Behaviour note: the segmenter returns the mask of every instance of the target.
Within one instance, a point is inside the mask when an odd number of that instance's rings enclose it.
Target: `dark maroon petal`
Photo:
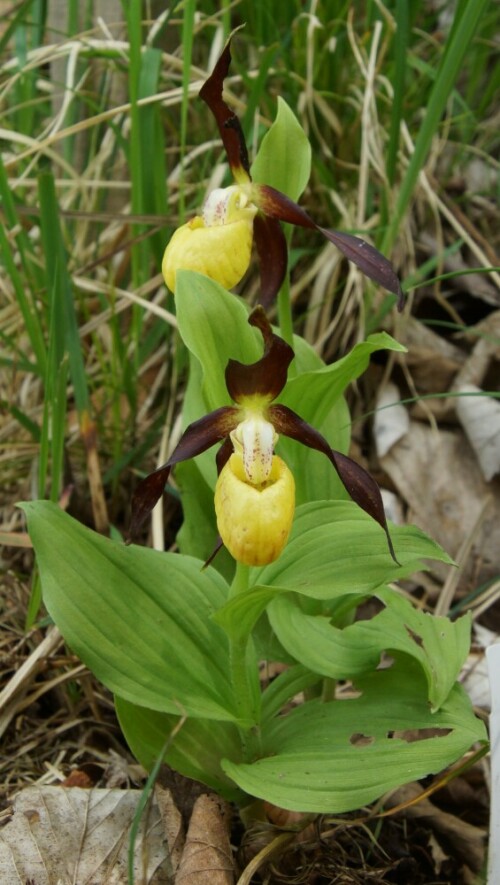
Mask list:
[[[213,71],[202,87],[199,94],[206,103],[215,117],[231,170],[237,179],[237,171],[243,169],[250,180],[250,169],[247,149],[243,132],[239,119],[223,100],[223,83],[228,73],[231,60],[231,54],[230,50],[231,38],[229,38],[220,57],[217,62]]]
[[[239,411],[236,407],[223,406],[188,426],[170,457],[166,463],[140,481],[134,492],[132,499],[132,516],[130,528],[130,536],[134,537],[143,522],[149,515],[162,494],[168,479],[171,467],[180,462],[200,454],[225,437],[236,427],[238,422]]]
[[[135,538],[142,524],[149,515],[160,498],[163,492],[170,473],[171,465],[167,463],[140,481],[134,492],[132,497],[131,508],[132,513],[129,531],[129,536],[132,541]]]
[[[217,474],[219,475],[233,453],[234,449],[233,444],[229,436],[223,443],[217,452],[216,456],[216,460]]]
[[[203,565],[203,569],[207,568],[213,561],[215,557],[220,550],[223,546],[223,542],[220,536],[218,536],[214,549],[208,558]]]
[[[287,267],[288,251],[285,236],[278,220],[258,213],[254,220],[254,241],[258,252],[261,278],[260,295],[260,301],[265,308],[269,307],[275,299],[285,277]]]
[[[362,239],[353,235],[323,228],[319,228],[323,234],[328,239],[351,261],[368,277],[389,291],[397,296],[397,306],[399,311],[403,310],[405,299],[399,280],[389,260],[370,244]]]
[[[398,311],[404,308],[404,297],[399,280],[389,260],[384,257],[378,250],[362,239],[353,235],[323,228],[316,224],[311,218],[308,213],[286,196],[270,186],[252,184],[252,198],[261,211],[273,218],[310,229],[314,228],[318,230],[338,248],[347,259],[351,261],[367,276],[397,296]]]
[[[296,440],[311,448],[319,451],[327,456],[337,472],[344,486],[353,500],[357,504],[383,528],[386,534],[389,550],[394,561],[398,564],[388,529],[380,490],[376,482],[367,471],[350,458],[332,449],[326,440],[319,432],[286,406],[278,404],[269,407],[269,418],[277,432]]]
[[[269,185],[252,183],[252,200],[265,215],[298,226],[314,229],[319,229],[315,222],[311,219],[307,212],[301,208],[298,204],[282,193]]]
[[[261,331],[264,341],[264,356],[254,364],[243,364],[235,360],[229,360],[225,375],[227,389],[232,399],[236,402],[240,403],[244,397],[261,396],[271,401],[276,398],[286,384],[288,368],[294,357],[294,351],[285,341],[273,333],[271,326],[263,308],[259,306],[253,310],[248,319],[249,324],[257,327]]]

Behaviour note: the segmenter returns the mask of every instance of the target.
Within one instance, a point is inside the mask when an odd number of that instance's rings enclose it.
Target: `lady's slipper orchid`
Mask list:
[[[216,458],[219,477],[215,493],[215,506],[220,537],[235,559],[249,565],[264,565],[278,557],[286,543],[293,519],[294,505],[294,481],[289,469],[274,452],[280,433],[323,453],[328,457],[352,499],[383,527],[391,555],[397,563],[388,530],[380,490],[372,477],[352,459],[332,449],[322,435],[287,406],[273,402],[286,385],[288,368],[294,357],[293,349],[273,332],[263,308],[259,306],[249,316],[248,322],[260,330],[264,341],[264,355],[255,363],[246,365],[234,360],[229,361],[225,374],[227,390],[235,405],[223,406],[189,425],[167,462],[140,482],[133,497],[131,533],[132,537],[161,496],[173,465],[202,453],[217,442],[224,440]]]
[[[240,121],[223,100],[223,84],[231,62],[230,37],[212,73],[200,91],[200,96],[207,104],[215,117],[233,176],[236,183],[225,189],[217,189],[209,195],[203,210],[203,216],[197,216],[176,231],[166,248],[162,268],[167,286],[174,292],[177,269],[191,269],[204,273],[227,288],[232,288],[241,280],[249,266],[253,238],[260,258],[261,285],[260,290],[262,303],[267,306],[273,301],[284,279],[287,265],[287,251],[285,238],[279,222],[287,222],[294,225],[318,230],[367,276],[397,296],[398,309],[402,310],[404,298],[398,278],[390,262],[367,242],[353,235],[323,228],[315,223],[304,209],[273,187],[252,182],[247,149]]]

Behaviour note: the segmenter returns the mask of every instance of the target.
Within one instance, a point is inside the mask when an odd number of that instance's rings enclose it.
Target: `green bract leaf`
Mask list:
[[[287,651],[308,668],[323,676],[338,679],[349,679],[377,667],[382,651],[407,653],[421,665],[427,680],[429,701],[434,712],[446,699],[467,656],[470,644],[470,617],[466,616],[455,623],[444,617],[436,617],[418,610],[407,600],[393,590],[385,588],[375,594],[387,607],[370,620],[361,621],[342,629],[334,627],[324,615],[308,615],[301,610],[299,599],[291,595],[275,598],[267,608],[271,624],[279,640]]]
[[[222,766],[225,772],[246,792],[285,808],[304,812],[339,813],[359,808],[379,797],[388,790],[439,771],[459,758],[477,741],[486,741],[486,732],[483,723],[473,715],[469,698],[459,685],[455,685],[442,708],[434,714],[429,711],[426,682],[417,665],[409,661],[356,680],[356,687],[363,693],[358,698],[325,703],[310,701],[265,725],[262,731],[263,757],[252,764],[237,764],[224,760]]]
[[[176,280],[176,303],[179,331],[186,346],[202,367],[202,390],[205,407],[203,413],[208,412],[231,402],[225,383],[225,370],[230,357],[246,364],[256,361],[262,356],[262,338],[258,331],[248,324],[248,309],[244,304],[214,281],[203,275],[192,271],[179,271]]]
[[[316,501],[297,508],[290,539],[278,560],[259,569],[253,569],[251,575],[252,585],[261,585],[292,590],[317,599],[329,599],[352,593],[370,595],[376,588],[408,575],[422,567],[422,560],[428,558],[450,563],[450,559],[440,547],[414,526],[391,526],[390,531],[401,568],[389,557],[385,534],[379,525],[351,501]]]
[[[225,383],[225,369],[230,358],[246,363],[251,363],[262,357],[262,337],[259,332],[248,324],[248,309],[244,304],[214,281],[203,275],[192,271],[179,271],[176,280],[176,302],[179,331],[190,354],[190,377],[183,404],[183,426],[185,427],[205,414],[231,402]],[[217,475],[215,464],[216,449],[212,448],[196,458],[196,464],[210,488],[214,489]]]
[[[278,96],[278,110],[275,120],[263,139],[251,169],[252,178],[258,183],[270,185],[296,201],[304,191],[309,180],[311,167],[311,147],[303,129],[284,99]]]
[[[195,559],[112,542],[82,526],[53,504],[40,501],[23,505],[39,566],[45,604],[68,644],[106,686],[130,702],[164,712],[223,720],[237,719],[229,676],[228,643],[224,632],[210,617],[226,601],[227,585],[214,569],[201,570],[203,564]]]
[[[230,801],[241,801],[242,793],[221,769],[220,760],[225,756],[235,761],[241,760],[241,743],[237,729],[232,723],[190,718],[183,721],[181,717],[148,709],[115,696],[115,707],[122,731],[133,754],[149,772],[168,743],[164,760],[175,770],[187,777],[200,781],[218,792]]]
[[[348,385],[367,369],[371,353],[383,349],[401,352],[406,349],[385,333],[370,335],[367,340],[356,345],[348,355],[328,366],[324,366],[314,371],[309,371],[289,380],[278,401],[290,407],[322,434],[334,449],[346,453],[349,445],[350,421],[348,410],[342,396]],[[321,453],[306,449],[281,436],[277,452],[285,461],[294,474],[297,502],[302,503],[307,501],[338,497],[345,497],[346,493],[337,475],[326,458]]]
[[[249,635],[259,617],[277,594],[284,593],[281,588],[275,589],[268,587],[253,587],[252,589],[235,597],[225,604],[214,616],[214,620],[223,627],[227,634],[234,639],[241,639]]]

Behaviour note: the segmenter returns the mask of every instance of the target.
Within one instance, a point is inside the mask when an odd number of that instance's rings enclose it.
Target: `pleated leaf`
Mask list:
[[[186,718],[148,709],[115,696],[115,707],[122,731],[133,754],[149,772],[167,746],[164,761],[181,774],[204,783],[230,801],[240,801],[241,792],[221,769],[220,761],[223,756],[238,761],[241,757],[241,744],[235,724],[205,719]]]
[[[370,620],[363,620],[342,629],[334,627],[324,615],[309,615],[302,611],[297,597],[291,594],[274,599],[269,606],[268,612],[271,625],[282,645],[298,661],[318,674],[335,679],[348,679],[376,668],[383,652],[402,652],[413,658],[420,664],[427,681],[429,701],[433,710],[438,709],[446,699],[458,676],[470,648],[470,616],[466,616],[455,622],[420,611],[395,591],[385,588],[375,595],[385,603],[385,609]]]
[[[400,566],[391,559],[383,529],[354,503],[349,501],[317,501],[297,508],[289,542],[277,561],[251,572],[251,584],[293,590],[317,599],[330,599],[352,593],[369,595],[383,585],[406,576],[424,567],[423,560],[432,559],[450,563],[450,557],[418,528],[410,525],[389,527]]]
[[[213,569],[203,570],[200,560],[113,542],[84,527],[50,502],[40,501],[23,505],[40,572],[45,605],[69,645],[106,686],[130,702],[159,711],[224,720],[237,719],[228,674],[228,646],[225,633],[210,617],[226,600],[227,584]]]
[[[390,670],[378,671],[356,680],[356,687],[361,693],[361,697],[323,703],[317,700],[310,701],[265,725],[262,732],[263,757],[251,764],[237,764],[225,759],[222,764],[224,770],[244,791],[284,808],[305,812],[340,813],[359,808],[398,786],[438,772],[461,757],[477,741],[485,741],[487,737],[484,724],[474,716],[468,696],[457,683],[444,704],[436,714],[429,709],[425,679],[415,663],[399,663]]]

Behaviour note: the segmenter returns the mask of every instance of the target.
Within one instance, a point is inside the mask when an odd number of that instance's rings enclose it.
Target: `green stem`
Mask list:
[[[229,599],[232,599],[242,593],[244,593],[248,590],[249,582],[249,571],[250,567],[239,562],[236,562],[236,568],[234,577],[229,592]]]
[[[336,680],[332,678],[323,678],[322,688],[321,699],[324,703],[329,702],[335,700]]]
[[[257,718],[251,684],[248,657],[248,651],[249,635],[235,637],[231,636],[229,640],[230,648],[230,665],[232,685],[239,717],[242,723],[239,727],[240,736],[245,757],[249,762],[258,754],[259,736],[255,723]],[[247,591],[249,583],[249,567],[237,562],[235,575],[229,593],[229,600]]]

